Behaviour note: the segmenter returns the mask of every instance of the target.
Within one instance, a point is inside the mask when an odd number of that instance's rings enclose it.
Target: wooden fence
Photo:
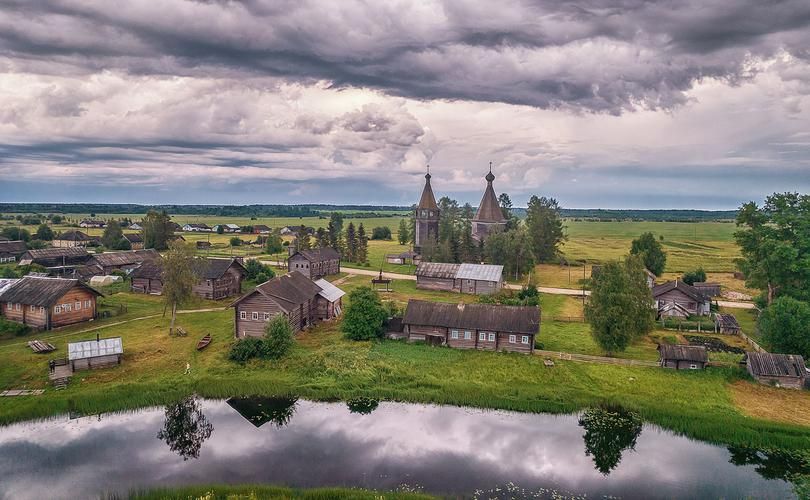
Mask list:
[[[558,359],[576,361],[618,365],[630,366],[659,367],[658,361],[653,361],[630,359],[615,358],[609,357],[570,353],[554,351],[550,351],[535,349],[534,354]]]

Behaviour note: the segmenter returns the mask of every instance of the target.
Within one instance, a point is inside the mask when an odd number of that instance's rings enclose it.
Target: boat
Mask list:
[[[200,351],[207,347],[210,343],[212,339],[210,334],[207,334],[199,340],[196,347],[197,350]]]

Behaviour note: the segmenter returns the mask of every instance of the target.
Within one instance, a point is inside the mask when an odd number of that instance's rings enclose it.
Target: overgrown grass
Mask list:
[[[127,497],[131,500],[242,500],[292,499],[313,500],[338,500],[342,499],[365,500],[426,500],[436,498],[425,494],[398,492],[384,492],[372,490],[349,488],[323,488],[305,489],[276,486],[256,485],[206,485],[155,489],[133,492]],[[114,496],[108,500],[113,500],[120,497]]]

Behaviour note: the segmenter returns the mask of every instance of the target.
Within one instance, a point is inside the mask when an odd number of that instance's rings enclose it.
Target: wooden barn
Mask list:
[[[760,352],[746,352],[743,362],[749,374],[759,382],[765,384],[794,389],[803,389],[808,375],[806,366],[803,357],[799,355],[779,354]]]
[[[144,241],[141,235],[137,233],[124,233],[123,236],[130,244],[131,250],[140,250],[144,249]]]
[[[704,295],[708,297],[716,297],[720,296],[722,292],[721,288],[721,284],[712,282],[695,282],[692,286]]]
[[[679,280],[675,280],[653,287],[652,294],[655,301],[659,316],[684,317],[695,315],[709,315],[711,302],[709,298],[695,288]]]
[[[235,310],[234,333],[237,338],[254,337],[263,337],[265,325],[274,315],[282,314],[287,318],[292,328],[296,332],[308,327],[317,321],[317,297],[322,288],[299,272],[292,272],[281,276],[277,277],[259,285],[253,290],[241,297],[232,304]]]
[[[317,319],[322,321],[337,318],[342,314],[342,297],[345,296],[345,292],[330,282],[322,278],[314,282],[321,289],[316,300],[317,308]]]
[[[24,254],[26,253],[27,249],[26,245],[24,241],[11,241],[8,240],[4,241],[0,241],[0,263],[15,262]]]
[[[397,254],[386,254],[385,258],[387,263],[401,265],[410,264],[414,264],[418,263],[420,255],[412,251],[407,251]]]
[[[658,347],[659,357],[659,365],[665,368],[670,368],[678,370],[685,369],[704,369],[709,362],[707,348],[703,346],[679,345],[660,344]]]
[[[82,272],[83,277],[89,273],[93,276],[106,275],[110,274],[114,271],[122,271],[128,273],[140,266],[143,262],[148,261],[161,260],[160,254],[155,249],[139,250],[108,252],[92,255]]]
[[[734,315],[728,314],[718,314],[715,315],[715,331],[724,334],[740,334],[741,329],[739,324]]]
[[[119,365],[123,354],[122,339],[119,337],[111,338],[81,341],[68,343],[68,362],[73,371],[101,368]]]
[[[194,293],[203,298],[215,300],[230,297],[241,294],[241,284],[246,274],[245,268],[238,260],[234,259],[207,258],[200,260],[198,271],[201,279],[193,288]]]
[[[139,293],[143,293],[157,295],[161,295],[163,286],[162,267],[162,259],[142,261],[141,265],[133,270],[130,275],[131,279],[131,286],[132,292]]]
[[[87,219],[83,219],[79,224],[80,227],[85,228],[105,228],[107,225],[105,221],[101,220]]]
[[[423,341],[433,345],[444,345],[457,348],[517,352],[531,354],[534,350],[535,336],[539,333],[540,323],[540,311],[537,307],[482,304],[454,304],[415,300],[411,299],[408,303],[405,313],[402,319],[403,333],[410,342]]]
[[[4,318],[38,329],[49,329],[92,320],[96,317],[96,300],[101,294],[78,280],[61,278],[26,276],[4,288],[0,296],[0,309]]]
[[[499,265],[473,264],[460,264],[421,262],[418,266],[416,272],[417,283],[416,287],[420,289],[453,291],[479,295],[486,295],[496,293],[503,288],[503,266]]]
[[[288,272],[297,271],[312,280],[316,280],[331,275],[340,273],[340,262],[341,256],[337,251],[328,247],[320,248],[300,250],[293,253],[288,259]]]
[[[81,231],[75,230],[68,230],[54,237],[52,244],[55,247],[65,248],[70,247],[83,247],[96,245],[98,242],[98,238],[92,237]]]
[[[91,256],[84,248],[78,247],[70,247],[66,248],[50,248],[29,250],[21,256],[18,262],[21,265],[37,264],[46,268],[51,274],[60,275],[68,274],[72,275],[75,269],[83,266],[90,260]]]
[[[257,225],[253,225],[253,234],[268,234],[272,232],[272,230],[269,226],[262,224],[255,224]]]

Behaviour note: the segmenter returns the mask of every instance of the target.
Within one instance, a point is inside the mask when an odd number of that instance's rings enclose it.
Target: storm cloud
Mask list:
[[[517,194],[518,201],[533,190],[587,193],[565,187],[610,174],[614,180],[662,178],[668,169],[700,169],[696,180],[668,179],[666,190],[652,181],[653,192],[671,197],[684,190],[696,196],[716,190],[718,178],[733,170],[740,173],[739,198],[723,201],[723,208],[755,194],[764,171],[776,189],[805,189],[810,181],[795,182],[797,169],[808,168],[810,138],[801,135],[810,120],[810,2],[604,0],[600,1],[427,2],[205,1],[130,2],[11,0],[0,11],[0,177],[12,176],[21,187],[50,179],[103,186],[119,182],[164,189],[183,179],[200,186],[211,183],[284,185],[283,201],[306,201],[307,181],[321,178],[368,182],[368,203],[384,202],[373,195],[417,185],[425,164],[432,161],[442,191],[475,201],[487,161],[496,161],[499,187]],[[588,197],[560,195],[568,205],[592,206]],[[31,198],[28,190],[1,193],[2,198]],[[336,196],[322,201],[350,201]],[[650,203],[640,199],[623,206]],[[263,201],[231,199],[230,203]]]

